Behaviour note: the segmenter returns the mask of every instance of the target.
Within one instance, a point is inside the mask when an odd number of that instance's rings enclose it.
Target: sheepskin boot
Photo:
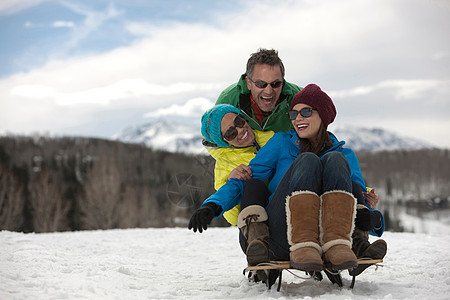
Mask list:
[[[298,191],[287,197],[286,202],[287,232],[287,237],[290,248],[290,263],[291,267],[297,269],[305,271],[320,271],[323,269],[322,250],[319,241],[319,223],[320,199],[318,195],[310,191]]]
[[[257,205],[252,205],[243,209],[238,216],[238,226],[246,240],[247,247],[246,248],[246,255],[248,264],[251,266],[270,261],[268,244],[269,238],[269,229],[267,224],[268,216],[264,207]]]
[[[386,254],[387,250],[387,244],[384,240],[380,239],[371,244],[369,241],[369,232],[365,231],[355,228],[352,236],[353,240],[352,248],[354,252],[358,259],[383,259]],[[361,264],[356,268],[350,271],[350,275],[357,276],[370,266],[370,264]]]
[[[321,214],[321,231],[320,235],[321,239],[325,262],[331,264],[331,268],[335,271],[347,269],[352,269],[358,267],[357,258],[352,250],[352,235],[354,228],[354,221],[356,214],[356,200],[352,194],[345,191],[331,191],[324,193],[321,197],[322,201]]]

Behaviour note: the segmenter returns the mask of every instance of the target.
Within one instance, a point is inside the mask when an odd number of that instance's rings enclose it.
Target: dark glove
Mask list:
[[[202,231],[207,229],[207,225],[209,225],[216,214],[216,213],[218,206],[217,204],[212,202],[208,202],[201,207],[197,210],[195,211],[190,220],[188,227],[188,229],[193,229],[194,232],[199,231],[199,233],[202,233]]]
[[[359,208],[361,209],[357,209],[357,212],[355,222],[356,227],[364,231],[369,231],[376,227],[380,227],[381,221],[381,217],[379,213],[375,211],[371,211],[367,208]]]

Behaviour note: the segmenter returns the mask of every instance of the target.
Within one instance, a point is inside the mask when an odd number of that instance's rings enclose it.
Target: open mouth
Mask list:
[[[248,131],[245,131],[244,135],[240,138],[240,142],[241,141],[245,140],[248,136]]]
[[[268,97],[261,96],[261,99],[266,102],[269,103],[271,103],[273,99],[273,97],[272,96]]]
[[[297,125],[297,130],[299,131],[306,130],[304,129],[308,128],[308,124],[301,124]]]

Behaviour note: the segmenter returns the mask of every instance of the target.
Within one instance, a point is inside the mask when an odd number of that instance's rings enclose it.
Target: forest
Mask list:
[[[155,150],[140,144],[131,144],[95,138],[24,136],[0,136],[0,230],[27,232],[44,232],[125,228],[134,228],[186,226],[191,215],[214,190],[213,185],[214,159],[205,155],[193,155]],[[426,203],[433,199],[444,199],[446,203],[450,194],[450,152],[445,149],[426,149],[428,150],[377,152],[363,152],[357,153],[367,185],[375,188],[380,195],[380,207],[392,202],[413,203]],[[228,226],[223,217],[214,221],[213,226]]]

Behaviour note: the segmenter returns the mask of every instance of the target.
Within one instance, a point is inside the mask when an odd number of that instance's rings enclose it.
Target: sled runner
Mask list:
[[[282,278],[282,271],[286,270],[297,277],[304,278],[293,273],[291,270],[301,271],[296,269],[291,269],[289,261],[271,261],[268,263],[262,263],[256,266],[249,266],[244,269],[243,273],[249,272],[248,278],[257,282],[259,281],[263,281],[269,290],[278,278],[277,291],[280,291]],[[354,287],[357,276],[363,272],[364,270],[372,265],[376,265],[384,261],[381,259],[360,259],[358,262],[358,267],[352,270],[349,270],[349,273],[352,277],[350,288]],[[331,269],[323,269],[328,278],[333,284],[336,283],[339,287],[343,287],[342,279],[339,272],[332,271]],[[321,272],[306,272],[306,274],[316,280],[321,281],[323,278]]]

